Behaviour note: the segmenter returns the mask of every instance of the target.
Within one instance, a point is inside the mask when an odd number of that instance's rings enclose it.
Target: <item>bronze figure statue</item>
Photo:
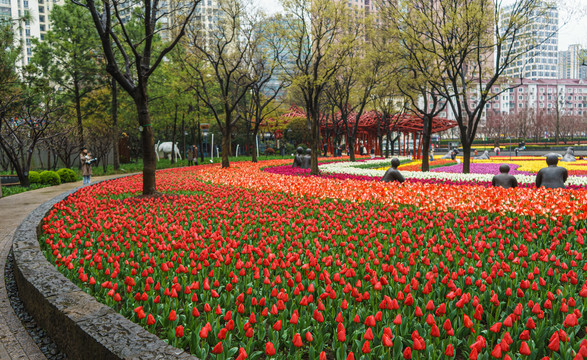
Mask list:
[[[297,151],[297,153],[294,158],[294,162],[293,163],[292,168],[301,168],[303,164],[303,149],[302,147],[298,147],[296,151]]]
[[[576,159],[574,155],[574,148],[572,147],[568,147],[566,152],[564,156],[562,157],[561,161],[566,162],[575,162],[576,160]]]
[[[557,155],[552,154],[547,156],[546,161],[548,167],[543,168],[537,173],[536,178],[536,187],[538,188],[542,187],[549,188],[565,188],[564,183],[568,177],[568,172],[566,168],[557,166],[559,160]]]
[[[406,180],[405,179],[398,169],[397,169],[400,164],[400,162],[398,158],[393,158],[391,162],[392,167],[387,170],[382,179],[383,182],[392,182],[397,181],[401,183],[402,183]]]
[[[510,188],[514,188],[518,186],[517,180],[514,176],[509,174],[510,168],[507,164],[502,164],[500,167],[500,174],[494,176],[492,180],[492,186],[497,187]]]
[[[303,156],[302,163],[302,168],[305,169],[310,169],[311,167],[311,150],[312,149],[308,148],[306,150],[306,154],[307,155]]]

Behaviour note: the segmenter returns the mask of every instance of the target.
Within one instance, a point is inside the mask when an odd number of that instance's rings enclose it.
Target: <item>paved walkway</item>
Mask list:
[[[15,314],[10,304],[7,294],[4,276],[4,270],[7,256],[10,251],[13,234],[18,226],[30,212],[43,203],[62,193],[82,185],[81,181],[74,183],[68,183],[57,186],[49,187],[0,198],[0,271],[2,275],[0,279],[0,360],[33,359],[46,359]],[[102,177],[92,177],[92,182],[123,176],[125,175],[115,175]]]

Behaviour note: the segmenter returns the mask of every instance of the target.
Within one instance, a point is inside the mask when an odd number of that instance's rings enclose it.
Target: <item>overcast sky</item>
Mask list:
[[[582,44],[584,48],[587,48],[587,0],[556,0],[560,5],[560,12],[559,16],[562,28],[559,33],[559,50],[567,50],[568,46],[572,44]],[[278,0],[257,0],[256,3],[268,13],[273,13],[283,10]],[[562,25],[564,21],[567,25]],[[572,9],[570,12],[568,9]]]

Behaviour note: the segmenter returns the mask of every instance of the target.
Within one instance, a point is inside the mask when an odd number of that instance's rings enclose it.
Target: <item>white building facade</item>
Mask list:
[[[587,80],[579,79],[552,79],[530,80],[523,79],[518,87],[509,89],[491,102],[486,105],[486,116],[501,115],[518,114],[527,112],[531,110],[538,112],[552,113],[558,111],[565,115],[582,116],[587,113]],[[499,87],[496,86],[494,90],[499,92]]]
[[[559,16],[557,8],[549,8],[548,10],[542,11],[535,11],[533,17],[529,23],[523,28],[521,33],[513,44],[506,42],[505,47],[513,46],[513,52],[519,54],[523,53],[518,60],[513,63],[506,71],[504,75],[513,78],[521,78],[534,80],[543,79],[558,79],[558,40]],[[505,19],[511,11],[511,7],[505,7]]]

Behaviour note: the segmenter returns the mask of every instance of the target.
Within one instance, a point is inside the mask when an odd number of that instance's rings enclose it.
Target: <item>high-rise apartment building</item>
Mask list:
[[[210,45],[213,39],[214,34],[219,31],[218,25],[220,20],[221,12],[220,4],[218,0],[202,0],[197,6],[192,21],[198,30],[199,36],[205,43],[206,47]]]
[[[366,15],[376,12],[376,7],[375,0],[341,0],[339,1],[347,2],[349,7],[349,8],[354,9],[356,12],[363,11]]]
[[[32,38],[43,40],[45,35],[50,28],[49,14],[55,5],[62,4],[64,0],[0,0],[0,19],[4,20],[19,19],[28,14],[28,19],[23,21],[14,21],[13,25],[15,37],[15,41],[19,42],[22,49],[22,53],[17,65],[22,67],[30,63],[33,53]]]
[[[587,51],[577,44],[574,44],[569,46],[568,50],[563,51],[559,51],[558,60],[558,79],[587,79],[587,66],[583,65],[583,63],[587,56]]]
[[[553,7],[546,10],[533,11],[533,16],[529,23],[520,31],[522,31],[513,44],[506,42],[504,48],[512,46],[514,53],[523,55],[516,61],[506,70],[505,75],[512,78],[522,78],[535,80],[540,79],[558,79],[558,39],[559,17],[557,8]],[[512,10],[512,7],[504,7],[505,13],[505,19]]]

